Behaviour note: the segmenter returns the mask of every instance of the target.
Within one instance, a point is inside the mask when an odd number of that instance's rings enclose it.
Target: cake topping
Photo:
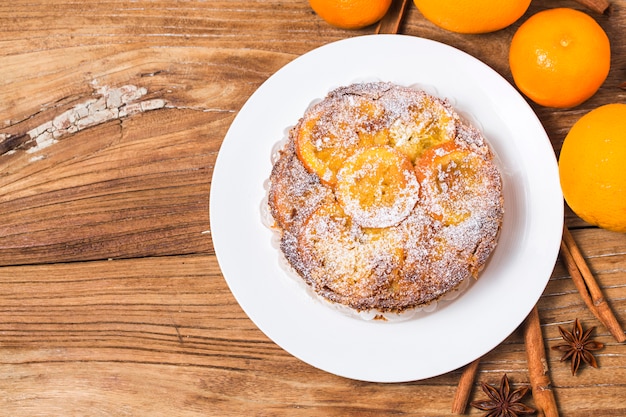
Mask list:
[[[412,165],[409,159],[401,153],[388,146],[378,146],[359,150],[347,160],[337,174],[338,182],[336,189],[337,198],[345,211],[359,225],[365,227],[386,227],[395,225],[408,216],[418,199],[419,195],[419,185]]]
[[[325,299],[359,310],[398,312],[427,304],[452,290],[469,277],[476,278],[495,247],[503,216],[502,182],[491,151],[480,132],[462,120],[447,102],[418,90],[389,83],[366,83],[337,88],[320,102],[310,107],[290,133],[288,141],[274,165],[270,179],[269,207],[281,236],[281,249],[287,260],[300,277]]]

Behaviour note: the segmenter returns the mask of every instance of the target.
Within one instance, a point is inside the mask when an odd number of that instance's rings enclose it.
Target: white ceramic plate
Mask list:
[[[417,37],[397,35],[373,35],[351,38],[326,45],[295,59],[264,82],[242,108],[229,129],[218,156],[211,185],[210,216],[212,237],[219,264],[232,293],[251,320],[272,340],[292,355],[317,368],[348,378],[377,382],[397,382],[424,379],[456,369],[483,355],[499,344],[518,327],[542,294],[555,264],[562,230],[563,206],[555,155],[544,129],[527,103],[508,82],[486,65],[469,55],[446,45]],[[260,206],[265,194],[264,183],[270,174],[272,148],[284,136],[287,128],[295,124],[313,100],[322,98],[333,88],[365,80],[382,80],[404,85],[420,84],[435,87],[440,97],[448,98],[458,111],[472,115],[479,123],[501,163],[504,179],[505,216],[499,243],[480,279],[458,298],[424,317],[398,322],[373,322],[347,316],[303,294],[279,265],[277,250],[271,244],[272,232],[262,224]]]

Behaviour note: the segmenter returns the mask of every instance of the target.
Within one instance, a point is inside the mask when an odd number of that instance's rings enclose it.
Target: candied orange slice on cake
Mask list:
[[[351,218],[345,214],[339,204],[335,203],[320,207],[307,219],[298,238],[298,250],[301,257],[307,260],[305,271],[305,279],[318,291],[331,300],[344,303],[355,308],[363,308],[366,301],[380,292],[381,288],[390,286],[399,273],[404,257],[401,241],[403,237],[396,228],[382,228],[376,229],[362,228],[354,224]]]
[[[420,100],[414,99],[403,115],[392,123],[389,129],[389,142],[391,146],[405,154],[413,163],[429,148],[454,139],[456,132],[456,117],[441,100],[424,95]]]
[[[308,170],[318,175],[323,183],[332,187],[336,182],[336,174],[344,163],[357,149],[374,145],[387,143],[388,139],[386,134],[381,128],[384,110],[374,102],[366,98],[352,95],[339,95],[328,101],[324,101],[313,106],[295,128],[296,132],[295,142],[296,152],[299,158]]]
[[[473,151],[468,147],[461,146],[454,141],[450,141],[428,149],[417,162],[415,168],[417,177],[421,186],[421,201],[424,207],[432,217],[446,225],[458,225],[480,211],[488,210],[496,206],[491,196],[499,196],[501,187],[500,177],[496,167],[491,160],[491,154],[487,155]]]
[[[419,186],[412,163],[407,157],[400,152],[388,146],[374,146],[369,148],[361,149],[348,159],[337,174],[336,197],[347,214],[360,226],[376,228],[394,226],[407,217],[415,205],[419,197]]]
[[[270,212],[278,227],[284,230],[291,231],[298,228],[308,215],[326,200],[334,198],[330,189],[319,182],[318,176],[307,171],[295,154],[291,141],[286,148],[280,152],[280,156],[276,161],[271,172],[270,179],[272,185],[268,193],[268,203]]]

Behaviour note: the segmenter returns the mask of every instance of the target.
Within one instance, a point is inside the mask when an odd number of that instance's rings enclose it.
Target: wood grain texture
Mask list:
[[[288,354],[261,333],[242,311],[223,280],[212,246],[208,208],[213,166],[226,131],[244,102],[269,76],[296,57],[328,42],[375,32],[375,26],[352,32],[329,27],[312,12],[305,0],[263,1],[85,1],[17,0],[0,4],[0,414],[10,416],[424,416],[449,415],[461,370],[421,381],[397,384],[375,384],[344,379],[315,369]],[[562,417],[626,415],[626,346],[617,343],[585,307],[560,258],[538,305],[552,384]],[[626,102],[626,92],[618,87],[626,78],[626,1],[614,0],[608,15],[592,15],[608,33],[612,46],[612,71],[594,98],[573,109],[555,110],[530,104],[545,127],[557,155],[569,127],[586,112],[608,102]],[[626,235],[590,227],[568,210],[565,219],[622,326],[626,326]],[[440,41],[476,56],[512,82],[507,62],[508,44],[518,25],[535,12],[552,7],[583,8],[575,0],[534,0],[524,18],[507,29],[486,35],[462,35],[443,31],[424,19],[412,3],[407,9],[401,33]],[[529,386],[528,370],[522,331],[518,329],[481,360],[471,399],[483,398],[479,382],[497,383],[505,371],[514,386]],[[599,368],[582,367],[574,378],[551,346],[559,342],[558,325],[569,326],[576,317],[607,347],[597,353]],[[106,93],[131,86],[138,95],[118,100]],[[85,111],[83,118],[62,118]],[[468,415],[479,416],[478,410],[468,408]]]

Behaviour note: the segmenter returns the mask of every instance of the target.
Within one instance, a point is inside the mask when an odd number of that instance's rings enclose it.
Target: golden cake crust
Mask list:
[[[469,277],[477,277],[495,247],[503,216],[502,181],[491,150],[479,131],[463,121],[448,103],[420,90],[381,82],[356,84],[333,90],[324,100],[311,106],[293,128],[273,167],[270,177],[268,207],[281,237],[281,251],[300,277],[318,294],[328,300],[361,311],[400,312],[427,304],[452,290]]]

